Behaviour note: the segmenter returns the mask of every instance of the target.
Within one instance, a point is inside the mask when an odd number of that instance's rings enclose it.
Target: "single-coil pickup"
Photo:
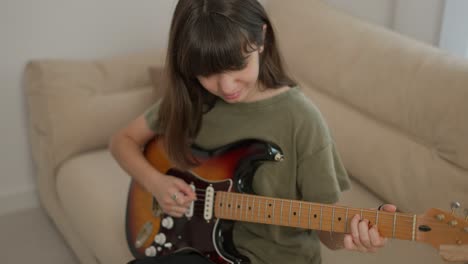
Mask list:
[[[204,219],[209,222],[212,218],[213,214],[214,200],[214,189],[211,185],[207,187],[205,191],[204,215]]]

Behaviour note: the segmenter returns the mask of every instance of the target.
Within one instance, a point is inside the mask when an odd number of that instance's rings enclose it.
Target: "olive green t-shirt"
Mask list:
[[[214,107],[203,116],[202,127],[194,143],[205,149],[214,149],[244,139],[259,139],[275,143],[280,147],[285,157],[283,162],[265,162],[257,170],[253,179],[253,190],[260,195],[281,198],[323,203],[334,203],[338,201],[340,192],[350,188],[349,180],[335,147],[333,139],[323,117],[317,108],[302,92],[299,87],[294,87],[273,97],[256,102],[229,104],[222,100],[218,100]],[[234,229],[234,243],[240,253],[250,258],[252,264],[270,264],[299,263],[316,264],[321,263],[319,239],[315,231],[286,227],[243,222],[236,222]],[[156,132],[158,102],[145,113],[149,127]]]

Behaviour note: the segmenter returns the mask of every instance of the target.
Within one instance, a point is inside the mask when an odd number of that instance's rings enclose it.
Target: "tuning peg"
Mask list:
[[[454,215],[456,209],[460,208],[461,206],[462,205],[458,202],[453,202],[451,203],[452,215]]]

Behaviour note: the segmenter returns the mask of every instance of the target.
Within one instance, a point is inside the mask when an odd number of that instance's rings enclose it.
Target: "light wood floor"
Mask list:
[[[10,264],[40,263],[55,264],[77,264],[79,263],[60,235],[51,221],[40,207],[6,214],[0,216],[0,249],[1,263]]]

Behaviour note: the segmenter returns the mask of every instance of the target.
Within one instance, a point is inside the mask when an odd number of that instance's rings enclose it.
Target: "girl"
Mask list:
[[[144,113],[112,137],[110,147],[112,154],[123,169],[154,195],[164,212],[174,217],[182,217],[197,196],[183,180],[156,171],[146,160],[140,149],[155,135],[164,135],[166,150],[172,162],[180,169],[188,169],[198,163],[191,154],[190,146],[194,143],[208,150],[244,139],[259,139],[275,143],[281,148],[286,158],[282,163],[264,163],[257,169],[252,185],[257,195],[325,203],[336,203],[341,192],[349,188],[349,179],[337,153],[330,133],[319,111],[303,94],[298,86],[285,72],[271,22],[260,3],[255,0],[179,0],[174,13],[171,27],[165,69],[166,74],[165,95]],[[385,244],[375,227],[369,228],[369,221],[356,214],[351,221],[350,235],[327,233],[278,226],[236,222],[233,233],[234,243],[239,252],[249,258],[252,263],[321,263],[319,240],[332,249],[342,248],[364,252],[374,252]],[[131,263],[205,263],[209,261],[195,254],[178,254],[156,260],[136,260]],[[384,210],[395,211],[395,205],[385,205]]]

